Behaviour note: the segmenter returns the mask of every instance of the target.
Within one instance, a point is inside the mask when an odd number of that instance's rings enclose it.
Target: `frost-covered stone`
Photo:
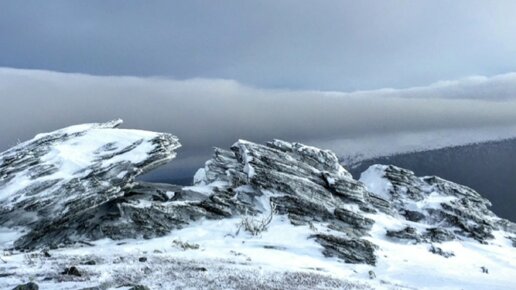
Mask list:
[[[494,238],[493,231],[500,230],[513,232],[514,224],[508,221],[499,218],[489,210],[491,203],[471,188],[451,182],[435,176],[423,177],[418,177],[411,171],[394,166],[374,165],[362,174],[361,181],[368,183],[368,188],[377,194],[386,198],[402,217],[410,221],[420,223],[422,227],[427,227],[423,237],[434,242],[448,241],[453,239],[472,238],[482,243]],[[403,238],[417,238],[407,231],[396,231],[390,230],[387,235]]]
[[[374,265],[376,264],[375,250],[379,247],[368,241],[363,239],[351,239],[343,238],[331,235],[319,234],[314,236],[315,240],[321,244],[324,247],[323,254],[328,257],[338,257],[349,263],[360,263]]]
[[[31,247],[38,244],[53,244],[59,240],[65,241],[70,236],[69,231],[77,235],[75,224],[80,220],[97,215],[96,210],[109,202],[121,197],[133,186],[135,177],[167,162],[175,157],[175,151],[180,145],[177,138],[171,134],[134,130],[116,129],[122,121],[116,120],[106,123],[77,125],[53,132],[39,135],[0,154],[0,225],[9,227],[18,226],[26,227],[29,231],[14,244],[18,247]]]
[[[442,249],[433,245],[431,245],[429,249],[430,252],[434,254],[436,254],[442,256],[446,258],[449,258],[454,256],[456,255],[452,252],[449,252],[445,251]]]
[[[361,215],[352,211],[344,209],[345,208],[338,208],[334,210],[334,214],[336,218],[360,230],[370,230],[374,223],[374,220],[364,217]]]
[[[424,238],[431,241],[431,242],[435,242],[439,243],[449,241],[455,239],[455,235],[450,231],[446,229],[438,227],[434,227],[436,228],[428,228],[423,235]]]
[[[246,141],[240,140],[231,147],[231,151],[215,149],[214,157],[206,163],[205,167],[197,172],[195,181],[199,185],[224,184],[225,191],[236,191],[233,201],[245,208],[252,208],[261,213],[267,208],[260,208],[260,200],[267,199],[276,205],[277,215],[287,215],[293,225],[308,225],[319,224],[334,232],[314,239],[326,248],[326,253],[339,253],[332,256],[346,257],[345,261],[352,263],[372,263],[374,259],[374,247],[364,247],[353,250],[343,250],[344,245],[331,244],[346,241],[346,244],[369,245],[362,238],[372,226],[374,221],[362,215],[376,210],[389,211],[389,202],[367,191],[362,183],[353,179],[349,173],[340,165],[338,159],[334,153],[305,145],[277,140],[261,145]],[[238,191],[239,188],[246,188],[246,191]],[[227,211],[228,216],[236,213]],[[211,198],[221,195],[216,193]]]
[[[411,171],[391,166],[374,166],[365,172],[361,181],[354,180],[340,164],[333,153],[305,145],[277,140],[261,145],[241,140],[232,146],[230,150],[215,149],[214,155],[196,175],[195,182],[197,186],[213,187],[210,197],[202,202],[203,208],[215,218],[228,217],[245,213],[255,214],[267,212],[267,207],[263,207],[263,198],[272,201],[276,206],[277,214],[287,216],[293,225],[308,225],[314,228],[322,228],[329,233],[322,236],[315,232],[316,239],[324,248],[325,254],[339,257],[350,263],[372,263],[375,246],[352,249],[343,250],[341,245],[336,244],[345,241],[349,244],[363,245],[374,225],[376,219],[385,214],[404,223],[404,227],[386,228],[385,235],[401,243],[405,240],[442,243],[446,241],[471,237],[483,243],[492,237],[491,232],[496,229],[501,220],[488,210],[489,202],[471,189],[436,177],[417,177]],[[510,228],[513,224],[507,221],[504,228]]]
[[[408,226],[401,230],[388,230],[387,229],[386,236],[393,238],[408,240],[414,240],[415,242],[419,242],[421,241],[421,237],[420,235],[415,228]]]

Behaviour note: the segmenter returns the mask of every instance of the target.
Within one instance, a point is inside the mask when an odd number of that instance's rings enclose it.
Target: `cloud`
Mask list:
[[[516,73],[506,73],[508,74],[496,75],[491,77],[479,76],[474,76],[456,80],[440,81],[425,87],[415,87],[402,90],[392,89],[385,89],[373,91],[376,94],[381,93],[385,96],[389,96],[407,98],[426,98],[433,99],[437,98],[458,99],[467,99],[502,100],[508,100],[516,98]],[[366,91],[362,94],[371,94],[371,91]],[[354,93],[358,96],[359,92]]]
[[[357,153],[356,140],[361,140],[368,151],[384,152],[397,147],[407,150],[423,145],[431,146],[432,134],[453,136],[451,143],[467,142],[473,138],[460,137],[461,132],[501,132],[496,136],[488,135],[483,139],[510,137],[512,131],[507,129],[516,126],[516,74],[473,78],[444,82],[421,88],[351,92],[331,92],[260,89],[243,85],[235,81],[210,79],[175,80],[163,78],[153,78],[102,76],[0,68],[0,133],[0,148],[5,149],[38,133],[78,123],[103,121],[121,117],[125,120],[124,127],[169,132],[177,135],[184,145],[176,162],[175,172],[185,172],[201,165],[210,155],[212,146],[227,147],[240,138],[260,142],[275,138],[324,144],[344,155]],[[417,137],[411,146],[402,146],[399,141],[408,134]],[[356,142],[353,146],[342,146],[343,142]],[[352,152],[343,152],[347,148]]]
[[[0,1],[0,64],[4,66],[109,75],[166,75],[179,79],[187,79],[195,77],[233,79],[256,87],[329,90],[348,90],[381,88],[386,86],[403,87],[428,84],[439,80],[454,79],[473,74],[493,75],[516,70],[516,37],[515,1],[447,0],[417,1],[391,0],[328,0],[324,1],[286,0],[237,1],[233,0],[209,1],[124,1],[124,6],[115,1],[92,0],[88,1],[55,0],[51,1]]]

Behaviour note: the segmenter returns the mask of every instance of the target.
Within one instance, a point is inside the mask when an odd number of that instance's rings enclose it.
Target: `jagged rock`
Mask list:
[[[374,271],[370,270],[371,271],[368,271],[369,278],[372,279],[376,279],[376,275]]]
[[[291,221],[291,222],[297,225],[305,224],[309,222],[318,221],[318,222],[325,221],[332,219],[335,216],[329,210],[329,209],[319,204],[311,202],[308,200],[303,198],[299,198],[295,196],[285,195],[286,196],[275,197],[271,197],[271,201],[277,205],[276,209],[278,214],[282,215],[287,213]]]
[[[377,190],[376,195],[388,196],[393,207],[408,220],[414,222],[421,222],[428,225],[438,225],[438,228],[430,229],[423,236],[434,242],[442,242],[461,237],[467,237],[472,238],[482,243],[486,243],[495,236],[491,233],[495,230],[515,229],[514,223],[500,219],[488,209],[492,204],[471,188],[451,182],[435,176],[425,177],[418,177],[411,171],[394,166],[374,165],[362,174],[361,180],[380,184],[386,182],[386,186]],[[411,211],[410,208],[419,208],[418,212]],[[386,193],[384,188],[388,188]]]
[[[329,235],[318,237],[315,240],[321,243],[328,253],[338,253],[337,257],[346,257],[346,261],[352,263],[372,262],[371,257],[364,257],[364,253],[353,256],[352,249],[347,255],[341,245],[331,243],[344,242],[348,245],[358,245],[373,252],[375,248],[361,239],[374,224],[373,220],[367,218],[362,214],[391,210],[388,201],[367,191],[362,183],[353,179],[349,173],[340,165],[336,156],[332,152],[300,144],[277,140],[261,145],[241,140],[231,147],[231,152],[216,148],[213,158],[207,162],[204,168],[198,171],[194,180],[197,185],[226,184],[219,191],[241,188],[247,188],[243,194],[237,194],[232,205],[218,211],[221,215],[231,216],[239,213],[230,210],[238,205],[247,210],[251,208],[261,212],[268,209],[261,208],[257,199],[265,194],[276,206],[277,214],[288,216],[293,225],[302,225],[325,222],[328,228],[345,234],[348,238],[344,239]],[[206,203],[213,208],[212,200],[225,195],[215,192]],[[225,204],[218,202],[219,206]]]
[[[82,263],[80,264],[83,265],[95,265],[98,263],[94,260],[88,260]]]
[[[492,231],[498,229],[496,225],[482,213],[478,213],[476,205],[469,204],[468,200],[462,200],[460,201],[452,201],[449,203],[441,203],[442,211],[432,212],[432,216],[435,217],[440,216],[450,225],[457,226],[462,230],[461,234],[468,237],[472,237],[482,243],[486,243],[488,239],[494,238]]]
[[[363,263],[373,265],[377,264],[376,263],[375,249],[378,247],[366,240],[360,239],[348,239],[335,236],[333,235],[319,234],[313,236],[317,242],[321,244],[324,247],[323,254],[328,257],[337,257],[342,259],[348,263]]]
[[[246,213],[253,214],[257,212],[254,204],[249,202],[252,198],[248,197],[246,192],[227,187],[221,188],[216,186],[210,187],[210,193],[208,194],[195,187],[168,186],[158,185],[156,189],[152,189],[152,185],[147,183],[143,185],[145,189],[141,191],[142,186],[138,185],[125,196],[106,204],[102,211],[98,210],[96,218],[88,218],[81,221],[82,227],[93,227],[87,232],[94,233],[99,233],[96,237],[106,236],[113,239],[140,238],[149,239],[167,234],[173,230],[183,228],[192,222],[202,218],[215,219],[220,219]],[[155,200],[156,192],[165,189],[160,196],[168,195],[170,200],[166,201]],[[98,222],[91,224],[93,220]]]
[[[415,222],[418,222],[422,220],[426,217],[425,214],[422,213],[418,211],[414,211],[405,209],[400,212],[407,220]]]
[[[423,235],[424,238],[430,240],[431,242],[435,242],[439,243],[453,240],[456,236],[451,232],[445,229],[441,228],[428,228],[430,229],[426,229],[426,231]]]
[[[404,229],[400,230],[388,230],[386,233],[387,236],[393,238],[402,239],[413,240],[417,242],[419,242],[422,240],[420,235],[415,228],[411,227],[405,227]]]
[[[338,196],[342,198],[346,201],[357,202],[361,204],[365,203],[367,196],[367,191],[363,184],[351,178],[343,178],[331,177],[331,182],[328,182],[329,189]]]
[[[138,195],[140,199],[145,199],[150,201],[165,202],[179,199],[179,195],[182,191],[182,186],[170,184],[158,183],[153,183],[138,181],[134,185],[130,190],[124,197],[129,197],[133,195]],[[189,199],[193,199],[191,196]]]
[[[367,218],[366,218],[361,215],[349,210],[347,210],[343,208],[337,208],[334,210],[334,214],[336,218],[358,229],[363,230],[370,230],[374,223],[374,220]]]
[[[188,226],[195,221],[203,219],[221,219],[244,215],[268,214],[273,211],[279,215],[285,215],[294,226],[306,226],[315,234],[310,237],[321,245],[324,256],[338,257],[348,263],[360,263],[375,264],[377,246],[365,238],[386,220],[393,219],[403,224],[402,230],[381,228],[395,243],[399,239],[438,243],[456,239],[473,238],[483,243],[492,238],[494,230],[503,229],[514,234],[516,226],[510,222],[500,219],[488,210],[490,203],[472,189],[435,177],[417,177],[411,171],[392,166],[373,166],[364,173],[369,178],[357,181],[340,165],[336,156],[332,152],[300,144],[277,140],[261,145],[241,140],[235,143],[229,150],[215,149],[213,156],[194,176],[194,185],[188,187],[135,181],[136,176],[172,159],[179,144],[174,136],[167,134],[115,129],[119,121],[107,123],[76,126],[39,136],[0,155],[0,225],[7,227],[21,225],[29,228],[29,232],[14,244],[20,248],[29,249],[40,246],[54,247],[64,243],[101,239],[154,238]],[[375,225],[378,217],[384,219]]]
[[[81,277],[82,275],[80,271],[74,266],[67,268],[60,274],[64,275],[67,275]]]
[[[372,213],[376,212],[370,208],[368,205],[372,206],[375,209],[377,209],[383,212],[388,214],[392,214],[393,213],[393,209],[389,201],[379,196],[378,196],[371,192],[368,192],[366,198],[367,202],[366,204],[361,206],[360,209],[367,212],[374,212]]]
[[[452,252],[449,252],[445,251],[438,247],[436,247],[433,245],[431,245],[429,249],[430,252],[434,254],[436,254],[442,256],[446,258],[449,258],[454,256],[456,255]]]
[[[12,289],[13,290],[38,290],[39,288],[39,287],[36,283],[32,282],[30,282],[26,284],[19,285]]]
[[[125,195],[133,186],[135,177],[167,162],[175,157],[175,151],[180,145],[176,137],[169,134],[134,130],[116,129],[123,121],[118,120],[106,123],[79,125],[44,134],[40,134],[31,140],[22,143],[0,154],[0,226],[23,226],[31,229],[27,234],[16,241],[15,246],[19,248],[32,248],[39,245],[53,246],[68,241],[71,236],[67,231],[83,234],[89,236],[88,230],[77,229],[76,221],[88,219],[97,215],[98,208]]]

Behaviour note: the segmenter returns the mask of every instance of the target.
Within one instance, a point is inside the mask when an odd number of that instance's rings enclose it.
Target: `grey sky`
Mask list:
[[[280,88],[326,90],[349,90],[421,86],[441,80],[457,79],[473,75],[493,75],[516,71],[516,28],[516,1],[477,1],[471,0],[433,1],[347,1],[339,0],[317,1],[286,0],[242,1],[104,1],[34,1],[15,0],[0,2],[0,67],[32,68],[106,75],[163,76],[179,79],[200,77],[233,79],[245,84],[261,88]]]

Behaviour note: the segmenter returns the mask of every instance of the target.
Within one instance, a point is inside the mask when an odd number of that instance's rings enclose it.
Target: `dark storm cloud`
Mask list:
[[[276,90],[252,88],[230,80],[195,79],[182,81],[160,78],[98,76],[0,68],[0,96],[2,103],[0,110],[0,148],[5,149],[20,140],[25,140],[40,132],[45,132],[73,124],[123,118],[125,128],[135,128],[175,133],[183,144],[177,160],[172,163],[179,171],[201,166],[210,155],[212,146],[227,147],[240,138],[260,142],[275,138],[321,144],[342,154],[357,153],[357,148],[373,150],[395,147],[407,150],[427,142],[427,147],[438,140],[431,136],[440,136],[444,133],[455,136],[454,142],[466,142],[455,131],[476,132],[492,132],[472,139],[487,139],[514,134],[516,125],[516,73],[488,78],[479,77],[441,83],[413,89],[365,91],[350,93],[292,90]],[[504,92],[503,97],[488,99],[490,92]],[[418,144],[407,142],[406,134],[414,136]],[[361,140],[358,144],[349,140]],[[499,132],[495,137],[492,133]]]
[[[264,1],[72,1],[0,1],[0,66],[32,68],[111,75],[163,75],[179,79],[196,77],[233,79],[243,83],[260,87],[277,88],[348,90],[425,85],[439,80],[456,79],[471,75],[493,75],[516,70],[516,39],[513,34],[516,29],[516,1],[386,1],[382,0],[354,1],[333,0],[329,1],[270,0]]]

